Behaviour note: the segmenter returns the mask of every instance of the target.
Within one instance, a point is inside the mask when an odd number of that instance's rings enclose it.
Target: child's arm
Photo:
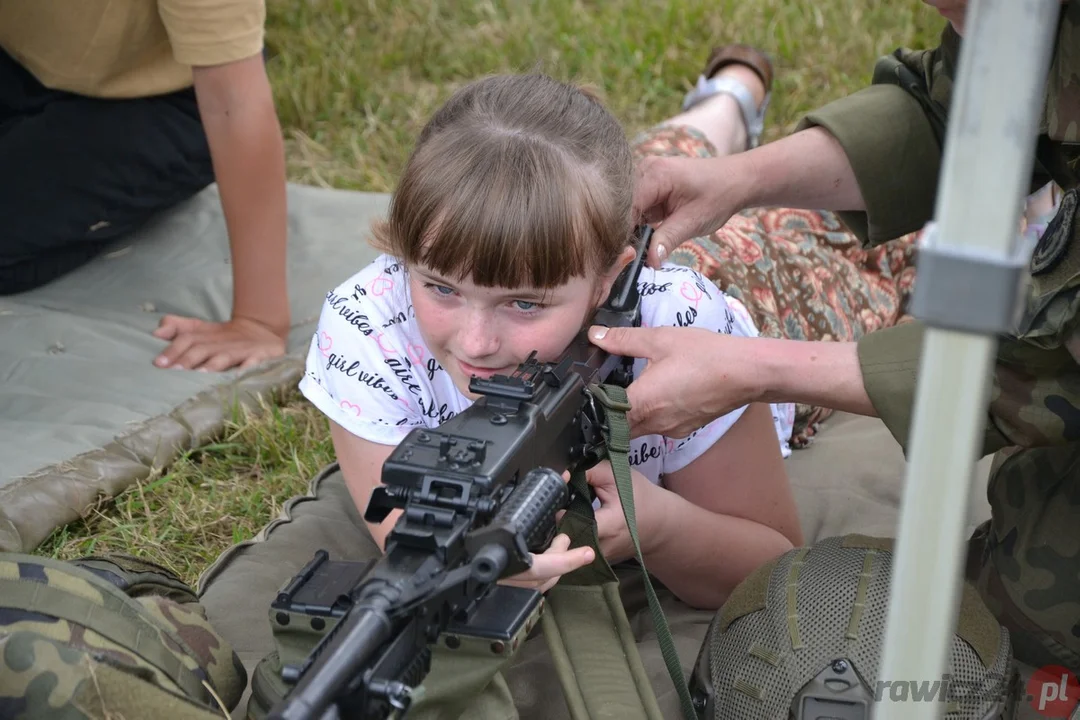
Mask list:
[[[735,587],[760,564],[803,542],[768,406],[751,405],[717,442],[698,459],[665,477],[665,487],[650,483],[638,470],[632,470],[638,535],[646,568],[679,598],[691,606],[716,610]],[[588,477],[602,505],[596,514],[601,549],[609,563],[617,563],[635,556],[609,464],[604,463],[589,471]]]
[[[333,445],[347,488],[354,503],[362,516],[366,509],[372,492],[381,482],[382,465],[393,451],[396,446],[376,443],[356,436],[332,420],[330,426]],[[397,521],[403,511],[398,509],[391,512],[381,524],[367,523],[369,529],[380,550],[385,550],[385,538]]]
[[[689,465],[664,477],[665,488],[656,487],[647,509],[642,510],[649,537],[650,552],[645,558],[648,569],[687,604],[716,609],[748,574],[768,560],[803,543],[799,519],[768,405],[752,404],[718,441]]]
[[[210,67],[197,67],[193,69],[195,91],[210,150],[230,242],[233,277],[232,317],[221,323],[172,315],[165,315],[153,336],[171,343],[155,360],[157,366],[223,371],[236,366],[246,368],[284,353],[291,324],[286,278],[286,244],[287,228],[285,160],[280,129],[261,53],[246,59]]]

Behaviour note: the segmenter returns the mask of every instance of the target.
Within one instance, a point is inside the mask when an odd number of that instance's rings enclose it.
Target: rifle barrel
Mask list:
[[[308,720],[325,717],[324,711],[333,710],[336,716],[336,701],[342,694],[341,689],[354,681],[391,635],[392,625],[387,611],[392,607],[394,601],[378,591],[367,596],[364,604],[354,606],[343,620],[337,632],[343,635],[339,642],[331,644],[326,651],[334,654],[323,663],[319,673],[306,673],[302,680],[284,701],[280,711],[267,715],[267,720]]]

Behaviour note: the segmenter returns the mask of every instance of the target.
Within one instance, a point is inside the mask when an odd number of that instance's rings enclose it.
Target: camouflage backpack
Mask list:
[[[125,556],[90,557],[68,562],[15,553],[0,553],[0,716],[6,720],[111,720],[153,716],[178,720],[222,720],[240,700],[248,677],[233,649],[210,627],[194,593],[173,573],[153,563]]]
[[[909,681],[892,682],[879,676],[885,632],[892,560],[892,540],[853,535],[825,539],[808,547],[796,548],[757,569],[736,588],[708,629],[691,678],[691,691],[702,720],[817,720],[865,720],[871,717],[876,702],[888,697],[896,701],[917,700],[920,695],[942,705],[946,720],[994,720],[1014,717],[1019,690],[1019,674],[1015,671],[1009,633],[993,616],[970,584],[964,583],[957,624],[943,681],[923,686]]]

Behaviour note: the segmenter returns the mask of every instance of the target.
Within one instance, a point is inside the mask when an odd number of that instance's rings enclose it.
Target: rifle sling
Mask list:
[[[658,720],[662,717],[653,689],[637,650],[636,641],[620,597],[618,578],[600,551],[590,491],[583,471],[573,474],[570,482],[574,497],[560,525],[560,531],[569,534],[572,546],[591,546],[596,556],[591,564],[564,576],[547,594],[546,609],[542,616],[543,631],[574,720],[586,720],[599,717]],[[637,531],[630,469],[627,456],[630,440],[625,389],[615,385],[592,385],[589,390],[605,408],[604,439],[624,514],[644,580],[650,610],[661,651],[679,698],[684,720],[696,720],[696,715],[672,636],[644,563]]]

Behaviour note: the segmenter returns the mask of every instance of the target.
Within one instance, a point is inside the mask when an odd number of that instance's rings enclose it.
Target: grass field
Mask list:
[[[423,122],[454,89],[476,77],[497,72],[540,70],[597,87],[631,134],[674,113],[713,45],[729,42],[752,43],[772,54],[777,72],[764,141],[789,133],[802,113],[868,84],[874,59],[901,46],[933,46],[944,21],[919,0],[479,0],[268,0],[269,71],[286,140],[291,181],[338,188],[390,191]],[[333,456],[326,423],[297,393],[290,393],[262,413],[235,418],[225,436],[115,499],[87,509],[84,519],[57,531],[38,551],[64,559],[106,550],[133,553],[163,563],[190,581],[225,547],[253,534]]]

